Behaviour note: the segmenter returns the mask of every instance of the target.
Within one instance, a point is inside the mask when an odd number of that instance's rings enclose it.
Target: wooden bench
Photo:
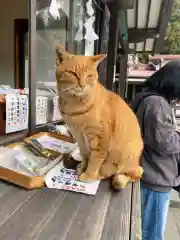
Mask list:
[[[20,240],[71,240],[75,239],[80,240],[141,240],[140,221],[140,210],[139,187],[139,183],[131,184],[123,191],[119,193],[114,193],[109,189],[109,185],[107,181],[102,181],[96,196],[90,196],[52,189],[45,188],[33,191],[28,191],[0,181],[0,239],[7,240]]]

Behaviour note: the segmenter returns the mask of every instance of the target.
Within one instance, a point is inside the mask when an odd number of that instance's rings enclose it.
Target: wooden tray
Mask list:
[[[27,189],[31,189],[40,188],[44,186],[45,185],[44,178],[43,176],[30,176],[11,170],[6,168],[0,167],[0,179],[10,182],[14,184],[22,187]],[[63,135],[58,134],[54,133],[49,133],[43,132],[45,133],[39,133],[31,136],[31,137],[23,139],[27,142],[32,138],[34,138],[36,139],[44,135],[52,137],[69,142],[74,142],[73,139],[70,138]],[[63,158],[67,158],[67,154],[61,154],[62,157],[56,164],[62,160]],[[6,146],[9,148],[12,148],[16,146],[19,143],[17,143]]]

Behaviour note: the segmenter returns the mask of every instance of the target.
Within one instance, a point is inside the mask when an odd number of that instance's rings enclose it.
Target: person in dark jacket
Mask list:
[[[170,199],[170,191],[173,189],[180,190],[180,135],[177,129],[176,122],[170,103],[180,99],[180,60],[170,62],[164,66],[154,74],[148,78],[144,85],[144,89],[142,93],[137,94],[137,95],[131,106],[134,110],[137,116],[141,128],[142,136],[144,140],[144,148],[141,162],[144,172],[141,182],[141,195],[142,217],[142,240],[163,240],[164,231],[165,229]]]

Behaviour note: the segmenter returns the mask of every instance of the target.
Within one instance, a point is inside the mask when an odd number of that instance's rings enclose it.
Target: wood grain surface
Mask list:
[[[130,185],[124,190],[119,193],[115,193],[109,189],[109,185],[107,181],[102,181],[98,190],[96,196],[89,196],[70,192],[44,188],[33,191],[27,191],[1,181],[0,184],[0,240],[74,240],[72,239],[82,240],[140,240],[136,237],[140,235],[139,214],[139,208],[140,204],[139,199],[139,184]],[[134,192],[132,195],[132,189]]]

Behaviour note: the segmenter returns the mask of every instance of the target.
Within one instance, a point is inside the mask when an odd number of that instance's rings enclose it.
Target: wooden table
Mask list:
[[[27,191],[1,181],[0,186],[0,239],[7,240],[82,240],[140,240],[140,211],[139,188],[139,183],[131,184],[123,191],[119,193],[115,193],[110,190],[107,181],[102,181],[96,196],[89,196],[70,192],[44,188],[39,190]]]
[[[109,187],[109,181],[102,181],[96,195],[94,196],[89,196],[82,194],[46,188],[30,191],[25,190],[4,182],[0,180],[0,240],[141,240],[140,208],[139,183],[130,184],[126,189],[119,193],[113,192]],[[27,135],[27,132],[21,132],[18,136],[13,134],[0,139],[0,144],[8,144]]]

